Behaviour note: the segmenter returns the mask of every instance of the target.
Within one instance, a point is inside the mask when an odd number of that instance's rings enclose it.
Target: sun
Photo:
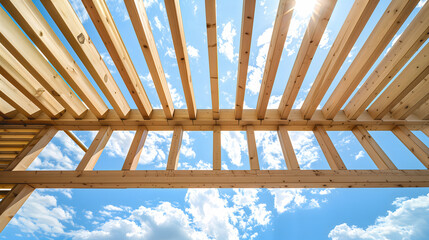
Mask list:
[[[307,17],[311,15],[315,4],[317,0],[296,0],[296,3],[294,8],[294,12],[298,15],[302,17]]]

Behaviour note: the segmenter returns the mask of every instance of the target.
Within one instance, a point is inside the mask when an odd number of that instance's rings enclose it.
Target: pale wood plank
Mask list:
[[[89,171],[93,170],[94,167],[98,160],[108,141],[113,132],[111,128],[112,127],[102,127],[92,142],[88,150],[83,157],[76,169],[76,171]]]
[[[68,130],[64,130],[64,134],[65,133],[85,152],[89,151],[88,150],[88,149],[83,142],[81,142],[79,138],[72,132]]]
[[[296,155],[294,150],[287,130],[285,126],[279,126],[278,130],[278,134],[279,140],[281,146],[287,169],[292,170],[298,170],[300,169],[299,164],[297,160]]]
[[[221,135],[220,126],[214,126],[213,133],[213,170],[221,170]]]
[[[328,162],[328,163],[332,170],[345,170],[347,169],[342,160],[336,149],[324,128],[320,126],[316,126],[313,132]]]
[[[377,0],[360,0],[355,1],[330,50],[303,104],[301,108],[305,119],[310,119],[319,105],[341,67],[359,36],[371,16],[379,1]]]
[[[0,96],[0,114],[1,114],[3,118],[11,118],[15,117],[18,112],[17,110],[2,98]]]
[[[130,107],[105,63],[96,48],[74,10],[68,1],[45,0],[41,2],[49,13],[63,34],[83,63],[90,74],[112,106],[121,118],[125,119],[128,115],[130,111]]]
[[[367,39],[359,52],[345,73],[322,109],[324,116],[329,119],[332,119],[348,99],[379,57],[400,28],[419,1],[415,0],[406,1],[400,0],[393,0],[389,5]]]
[[[140,126],[141,127],[138,127],[134,137],[122,168],[123,172],[125,170],[136,170],[139,161],[144,145],[146,139],[148,134],[148,130],[144,127]]]
[[[249,60],[251,43],[253,28],[254,16],[256,1],[254,0],[244,0],[243,5],[241,27],[240,41],[239,56],[238,60],[237,83],[236,95],[235,108],[235,119],[240,120],[242,116],[244,101],[246,87],[247,75]]]
[[[0,232],[4,231],[3,230],[9,222],[15,215],[22,206],[31,195],[35,188],[29,185],[25,184],[18,184],[12,188],[12,189],[4,198],[0,203]]]
[[[80,118],[84,116],[88,110],[78,98],[73,91],[55,70],[47,61],[45,57],[35,47],[8,15],[1,7],[0,12],[0,26],[1,36],[0,41],[3,46],[10,51],[15,58],[41,83],[44,88],[48,90],[50,94],[54,97],[71,113],[73,117]]]
[[[385,170],[389,169],[394,170],[398,168],[394,165],[394,164],[381,148],[372,137],[366,129],[362,126],[356,126],[352,131],[357,139],[374,162],[378,168],[378,169]]]
[[[429,168],[429,148],[408,129],[407,127],[403,126],[396,126],[392,131],[401,142],[411,151],[426,168]]]
[[[186,43],[183,26],[181,13],[180,9],[180,5],[178,0],[166,0],[164,1],[168,18],[174,46],[177,61],[182,82],[185,97],[187,105],[189,117],[191,119],[195,119],[197,114],[196,104],[195,99],[190,69],[189,60]]]
[[[26,145],[25,147],[14,160],[6,169],[8,171],[21,171],[26,170],[56,134],[58,130],[54,127],[46,127],[40,131],[30,142],[24,141]],[[19,144],[19,141],[14,141],[18,144]]]
[[[246,132],[247,138],[248,148],[249,162],[250,166],[250,170],[258,170],[260,169],[257,151],[256,140],[255,138],[254,127],[248,124]]]
[[[150,23],[142,0],[126,0],[125,4],[138,39],[150,73],[161,103],[164,112],[167,119],[173,119],[174,109],[173,103],[162,66],[150,25]]]
[[[326,1],[318,0],[315,4],[311,18],[304,36],[296,59],[292,69],[284,92],[278,108],[282,119],[287,119],[292,108],[305,77],[325,30],[337,1],[333,0]]]
[[[103,118],[107,112],[108,108],[101,97],[70,54],[39,11],[32,1],[4,1],[2,0],[1,3],[14,18],[24,31],[50,62],[85,103],[97,118]]]
[[[175,126],[174,128],[172,140],[169,153],[167,165],[166,169],[169,170],[175,170],[177,169],[180,152],[180,150],[182,142],[183,130],[181,126]]]
[[[152,106],[144,89],[142,83],[119,33],[105,1],[89,0],[82,0],[85,7],[108,51],[136,105],[142,115],[146,119],[150,119],[152,111]]]
[[[428,100],[416,110],[414,112],[415,116],[416,114],[420,119],[429,120],[429,100]]]
[[[397,104],[415,87],[429,74],[429,44],[427,44],[414,58],[401,72],[383,92],[367,110],[371,116],[375,119],[381,119]],[[426,88],[429,93],[429,88]]]
[[[356,119],[364,112],[366,108],[377,96],[393,78],[396,74],[408,61],[426,40],[429,36],[427,33],[429,30],[429,5],[427,2],[419,11],[418,13],[389,51],[384,57],[371,74],[345,107],[344,110],[349,119]]]
[[[274,25],[270,44],[268,52],[263,76],[261,86],[259,93],[257,104],[257,113],[258,119],[264,119],[266,112],[269,100],[274,83],[284,46],[293,12],[295,1],[291,0],[280,0]]]

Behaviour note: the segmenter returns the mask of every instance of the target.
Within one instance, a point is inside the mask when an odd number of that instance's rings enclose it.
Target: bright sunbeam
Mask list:
[[[294,7],[294,12],[302,17],[309,17],[312,13],[314,6],[317,0],[296,0],[295,9]]]

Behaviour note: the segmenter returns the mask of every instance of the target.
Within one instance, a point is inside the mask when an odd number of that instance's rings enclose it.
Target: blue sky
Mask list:
[[[1,234],[0,239],[429,239],[429,188],[407,188],[403,189],[122,189],[118,190],[90,189],[37,189]],[[219,81],[221,108],[233,108],[235,99],[237,67],[242,8],[242,1],[232,1],[218,0],[217,5]],[[181,9],[197,105],[199,109],[211,108],[204,1],[181,1]],[[246,108],[255,108],[278,2],[257,0],[245,100]],[[186,105],[163,1],[145,0],[145,5],[172,96],[175,108],[186,108]],[[310,16],[311,4],[310,0],[300,2],[292,20],[270,101],[269,108],[277,108],[295,59]],[[108,0],[108,6],[153,106],[157,109],[161,106],[124,4],[119,0]],[[31,165],[29,170],[75,169],[83,155],[83,151],[63,133],[59,132]],[[295,103],[295,109],[300,107],[351,7],[353,1],[339,0],[334,11]],[[211,169],[212,153],[212,132],[184,132],[178,169]],[[351,132],[328,132],[348,169],[376,169],[375,165]],[[312,132],[290,132],[291,138],[300,166],[304,169],[330,169]],[[222,132],[222,169],[249,169],[246,136],[245,132]],[[165,169],[172,132],[150,132],[137,169]],[[120,170],[135,132],[119,131],[114,133],[96,165],[94,170]],[[424,167],[391,132],[370,132],[391,159],[401,169],[424,169]],[[286,169],[276,132],[255,132],[261,169]],[[72,5],[132,108],[136,107],[88,15],[80,1],[73,0]],[[330,94],[362,46],[390,2],[381,0],[326,95]],[[96,85],[41,3],[36,1],[36,5],[90,80]],[[390,47],[423,5],[422,0],[388,46]],[[73,132],[89,146],[96,132]],[[428,146],[429,138],[421,132],[413,132]],[[385,54],[387,48],[374,65],[373,69]],[[100,94],[108,104],[101,91],[96,87]]]

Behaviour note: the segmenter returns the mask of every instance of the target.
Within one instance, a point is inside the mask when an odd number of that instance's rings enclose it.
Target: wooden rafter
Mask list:
[[[421,106],[428,100],[429,100],[429,92],[426,90],[429,89],[429,75],[421,82],[409,93],[394,107],[392,108],[391,112],[393,117],[397,119],[405,119]]]
[[[221,170],[221,135],[220,126],[214,126],[213,133],[213,170]]]
[[[0,114],[1,114],[3,118],[11,118],[15,117],[17,113],[18,113],[16,109],[2,98],[0,96]]]
[[[379,1],[377,0],[356,0],[354,3],[332,46],[305,100],[301,108],[302,113],[305,119],[310,119],[316,110],[326,93],[352,48],[376,7]]]
[[[181,143],[182,145],[183,128],[179,126],[174,127],[174,128],[172,140],[168,157],[168,160],[166,169],[169,170],[176,170],[178,166],[178,162],[180,153]]]
[[[85,154],[76,169],[78,171],[84,171],[93,170],[93,169],[99,158],[109,139],[112,134],[112,130],[111,127],[102,127],[99,131],[97,135],[95,137],[88,150]]]
[[[89,0],[83,0],[84,5],[108,51],[132,97],[141,114],[145,119],[149,119],[152,112],[152,106],[143,87],[142,83],[130,57],[112,17],[105,1]]]
[[[64,130],[64,133],[72,139],[85,153],[86,151],[87,153],[88,149],[85,145],[85,144],[81,142],[79,138],[72,132],[68,130]]]
[[[429,36],[428,32],[429,30],[429,5],[427,2],[421,9],[399,38],[377,66],[371,74],[345,107],[344,110],[348,118],[355,119],[364,112],[366,108],[393,78],[397,73],[423,44]]]
[[[420,119],[424,119],[429,120],[429,100],[428,100],[416,110],[414,111],[415,115],[417,115]]]
[[[29,197],[30,197],[32,193],[35,189],[29,185],[25,184],[18,184],[12,189],[0,203],[0,232],[5,228],[8,223],[18,211]]]
[[[403,126],[396,126],[392,131],[401,142],[410,150],[425,167],[429,169],[429,147],[427,146],[410,131],[407,127]]]
[[[253,29],[254,16],[256,1],[254,0],[246,0],[248,1],[243,1],[242,20],[241,32],[240,37],[240,45],[238,62],[237,83],[236,95],[235,108],[235,117],[237,120],[241,119],[244,105],[244,100],[246,85],[247,78],[250,53],[251,42]]]
[[[138,127],[134,137],[127,155],[125,159],[124,166],[123,164],[122,170],[136,170],[139,161],[144,145],[146,138],[147,138],[148,132],[146,128],[141,126],[142,127]]]
[[[269,100],[274,83],[283,50],[293,12],[295,1],[291,0],[280,0],[274,25],[270,44],[266,60],[264,72],[258,98],[256,110],[258,119],[264,119],[266,113]]]
[[[165,5],[171,31],[175,53],[178,65],[185,97],[187,105],[189,117],[191,119],[195,119],[197,114],[196,104],[195,99],[192,81],[188,54],[184,32],[182,18],[180,9],[180,5],[178,0],[165,0]]]
[[[287,119],[295,101],[302,84],[304,80],[320,41],[323,35],[337,1],[333,0],[326,1],[324,2],[319,0],[315,4],[311,18],[303,39],[296,59],[280,102],[278,109],[282,119]]]
[[[328,163],[332,170],[345,170],[347,169],[332,142],[324,128],[320,126],[316,126],[313,132],[325,156]]]
[[[258,170],[260,169],[257,151],[257,147],[256,142],[254,128],[254,127],[250,125],[246,127],[246,131],[248,147],[248,152],[250,169],[253,170]]]
[[[375,62],[395,35],[419,1],[417,0],[406,1],[400,0],[393,0],[387,8],[357,55],[325,104],[322,109],[324,116],[329,119],[332,119],[341,108],[354,91]]]
[[[279,140],[281,146],[287,169],[292,170],[298,170],[300,169],[299,164],[296,157],[289,135],[285,126],[280,126],[278,130],[278,134]]]

